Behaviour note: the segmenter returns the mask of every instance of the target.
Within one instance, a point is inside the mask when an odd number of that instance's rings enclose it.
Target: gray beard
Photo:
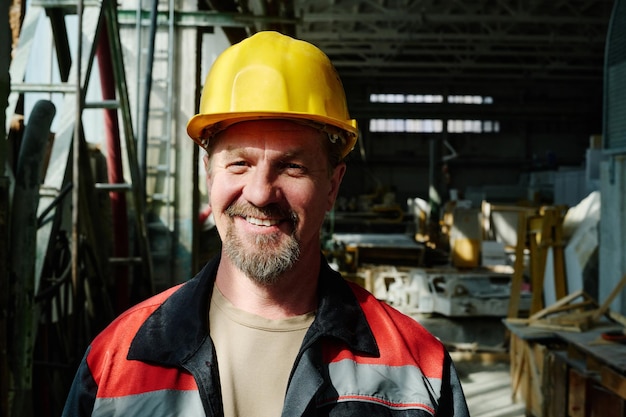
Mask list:
[[[223,242],[223,249],[225,254],[233,263],[233,264],[255,282],[264,286],[272,286],[278,282],[281,275],[292,268],[300,257],[300,246],[298,241],[293,235],[289,237],[286,245],[278,246],[278,236],[257,236],[254,249],[246,251],[245,246],[234,232],[233,228],[229,228],[226,237]]]

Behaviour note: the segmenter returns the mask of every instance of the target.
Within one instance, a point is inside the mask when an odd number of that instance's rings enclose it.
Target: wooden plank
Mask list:
[[[543,415],[547,417],[567,417],[566,411],[567,407],[568,377],[568,365],[564,358],[555,351],[550,351],[546,356],[546,364],[544,370],[544,375],[542,383],[544,396],[544,400]]]
[[[614,299],[619,294],[626,284],[626,275],[624,275],[620,281],[612,291],[607,298],[600,307],[597,312],[595,316],[595,320],[597,320],[602,316],[608,311],[610,305]]]
[[[545,268],[547,257],[547,249],[544,243],[544,238],[549,232],[549,228],[543,216],[534,216],[529,219],[529,237],[530,263],[532,294],[530,311],[532,315],[544,307],[543,293],[545,273]]]
[[[624,327],[614,324],[605,324],[594,328],[584,332],[555,332],[558,337],[586,355],[594,357],[603,363],[611,366],[617,371],[626,374],[626,350],[624,345],[617,343],[604,340],[601,336],[603,332],[619,331],[623,331]]]
[[[511,377],[511,394],[512,400],[515,404],[520,396],[520,393],[522,385],[522,380],[525,373],[526,361],[523,349],[524,341],[514,334],[511,334],[510,345],[510,362],[512,379]]]
[[[590,404],[588,406],[590,417],[624,417],[625,406],[624,405],[624,399],[612,392],[598,385],[593,384],[589,389],[588,399]]]
[[[556,325],[560,325],[566,327],[570,327],[576,329],[576,331],[585,331],[589,329],[594,326],[593,315],[593,311],[587,311],[585,312],[575,312],[562,314],[552,317],[546,319],[546,322]]]
[[[563,312],[575,310],[579,311],[589,311],[598,307],[597,302],[592,299],[587,299],[582,301],[554,308],[551,309],[550,314],[562,313]]]
[[[626,329],[626,317],[625,317],[619,313],[614,311],[610,311],[606,314],[610,317],[609,318],[625,327]]]
[[[577,325],[566,325],[539,320],[530,324],[534,327],[541,329],[547,330],[551,330],[557,332],[561,332],[565,331],[570,332],[580,332],[586,329],[581,328],[581,326]]]
[[[503,322],[507,328],[508,331],[515,334],[520,338],[527,341],[533,341],[547,344],[555,342],[560,340],[555,333],[556,332],[527,326],[523,319],[515,319],[505,319]]]
[[[554,266],[553,264],[555,293],[557,299],[561,298],[567,295],[568,290],[567,285],[565,264],[564,251],[564,244],[562,238],[562,228],[563,216],[558,208],[551,208],[550,213],[550,218],[553,228],[553,254]]]
[[[585,417],[589,416],[587,407],[588,403],[587,401],[588,393],[588,379],[585,374],[575,369],[570,369],[568,377],[568,402],[567,409],[569,417]]]
[[[561,307],[580,297],[584,297],[584,291],[577,291],[566,296],[561,298],[553,304],[543,309],[536,312],[529,317],[529,321],[534,321],[556,311],[560,311]]]
[[[626,399],[626,376],[617,372],[613,369],[607,366],[603,366],[600,371],[600,377],[602,385],[618,395],[623,399]]]
[[[515,253],[514,270],[512,277],[511,286],[510,297],[507,317],[512,318],[518,317],[519,313],[519,307],[521,295],[521,291],[524,277],[524,252],[526,247],[527,225],[527,214],[523,211],[518,212],[517,241]]]
[[[545,346],[537,344],[525,344],[525,353],[528,365],[527,369],[528,373],[527,397],[526,406],[527,410],[530,410],[533,415],[538,417],[542,417],[543,402],[543,394],[541,385],[542,377],[544,355],[547,348]]]

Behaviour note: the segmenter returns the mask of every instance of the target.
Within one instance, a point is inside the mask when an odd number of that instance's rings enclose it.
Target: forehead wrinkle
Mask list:
[[[284,150],[280,149],[276,149],[276,147],[272,145],[276,142],[276,138],[256,138],[260,143],[256,146],[243,146],[235,144],[229,144],[224,147],[223,151],[229,155],[240,156],[244,157],[258,150],[258,151],[267,156],[272,156],[272,154],[277,154],[279,159],[288,159],[304,157],[310,153],[298,145],[294,145]]]

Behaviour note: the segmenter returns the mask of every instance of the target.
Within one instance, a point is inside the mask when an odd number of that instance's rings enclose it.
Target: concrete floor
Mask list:
[[[510,368],[505,330],[501,318],[483,317],[449,318],[439,316],[419,315],[412,316],[447,345],[459,373],[470,411],[471,417],[526,417],[524,402],[514,402],[512,398]]]
[[[471,416],[476,417],[525,417],[525,404],[521,402],[513,402],[511,394],[511,381],[508,362],[498,361],[485,363],[474,360],[461,360],[455,359],[455,363],[460,376]]]

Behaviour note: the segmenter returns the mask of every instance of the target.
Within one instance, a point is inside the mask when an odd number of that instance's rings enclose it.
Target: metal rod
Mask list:
[[[143,93],[143,107],[142,116],[139,127],[140,129],[138,137],[139,161],[142,190],[145,190],[146,180],[148,123],[149,118],[150,98],[152,87],[152,76],[154,57],[155,41],[157,28],[158,0],[152,0],[151,21],[149,39],[149,44],[147,52],[147,60],[145,70],[145,85]],[[141,198],[145,199],[145,191]]]
[[[127,183],[96,183],[95,186],[96,190],[113,191],[127,191],[132,189],[131,185]]]
[[[135,94],[136,100],[135,116],[136,130],[138,133],[138,138],[140,129],[138,125],[139,123],[141,112],[141,106],[142,104],[140,100],[141,94],[141,81],[140,77],[142,65],[142,35],[141,16],[143,12],[143,4],[142,0],[138,0],[138,5],[135,11],[136,45],[136,72],[135,76],[136,84],[136,90]]]
[[[95,102],[86,102],[84,105],[84,109],[116,109],[120,107],[120,105],[119,101],[113,99],[111,100],[106,100]]]
[[[78,293],[79,273],[79,258],[78,254],[79,244],[79,213],[80,179],[79,161],[80,155],[80,137],[82,118],[81,114],[82,104],[82,40],[83,18],[83,0],[78,0],[77,5],[77,30],[76,77],[76,113],[72,146],[72,179],[73,184],[72,193],[72,233],[71,246],[72,268],[72,280],[74,295],[76,297]]]
[[[75,92],[75,86],[70,84],[56,84],[34,83],[21,83],[17,82],[15,83],[11,83],[11,90],[16,92],[23,93],[34,92],[57,93],[70,93]]]

